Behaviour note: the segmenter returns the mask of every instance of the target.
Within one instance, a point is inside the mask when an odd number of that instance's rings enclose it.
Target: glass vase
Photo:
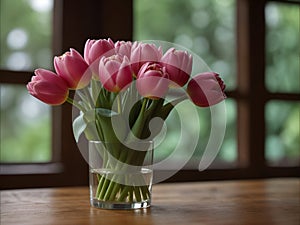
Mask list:
[[[151,205],[151,192],[153,176],[152,163],[153,165],[153,142],[149,141],[137,141],[127,144],[96,141],[89,141],[89,163],[90,169],[89,173],[90,191],[90,202],[92,207],[107,209],[131,209],[146,208]]]

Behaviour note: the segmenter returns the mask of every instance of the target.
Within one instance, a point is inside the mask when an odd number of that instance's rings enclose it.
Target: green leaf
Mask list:
[[[86,123],[93,122],[95,121],[95,111],[96,110],[92,109],[87,111],[83,114],[84,120]]]
[[[98,133],[95,122],[96,121],[92,121],[87,123],[86,128],[84,131],[84,133],[87,139],[90,140],[96,141],[103,140],[103,138],[101,133]]]
[[[130,109],[129,118],[129,123],[131,129],[137,119],[142,106],[142,102],[141,101],[137,101],[133,106],[131,110]]]
[[[111,107],[116,97],[116,94],[108,91],[104,88],[101,88],[101,89],[98,96],[96,103],[96,107],[98,108],[99,107],[107,109],[111,109]]]
[[[79,139],[79,138],[86,128],[87,125],[84,120],[84,114],[81,113],[78,117],[74,119],[72,126],[73,126],[73,131],[74,137],[77,143]]]
[[[106,117],[110,117],[120,114],[116,112],[109,109],[103,108],[95,108],[95,113],[96,111],[97,115],[100,115]]]

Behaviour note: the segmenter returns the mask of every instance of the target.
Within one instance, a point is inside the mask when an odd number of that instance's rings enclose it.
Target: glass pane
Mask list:
[[[300,103],[295,103],[279,101],[272,101],[266,105],[266,114],[265,116],[267,124],[266,155],[267,162],[272,166],[300,166],[300,144],[299,140],[300,134],[299,130],[300,118]]]
[[[300,31],[299,29],[300,25],[300,9],[298,4],[268,3],[266,7],[266,57],[267,62],[266,71],[266,87],[272,92],[281,92],[300,93],[300,64],[299,57],[300,41],[299,43]]]
[[[235,0],[212,1],[208,0],[161,0],[153,4],[153,2],[148,0],[134,0],[134,40],[160,40],[167,41],[179,44],[191,50],[204,59],[211,69],[221,74],[227,84],[228,90],[236,87],[236,76],[235,61],[236,63],[235,48],[236,39],[235,30]]]
[[[0,89],[1,96],[0,103],[0,108],[1,112],[0,119],[1,123],[0,130],[0,145],[1,149],[0,153],[1,158],[1,162],[46,162],[50,161],[52,156],[51,149],[51,133],[50,129],[51,125],[50,118],[50,107],[47,105],[40,102],[30,95],[28,93],[25,87],[20,85],[5,85],[1,84]]]
[[[154,156],[155,156],[155,160],[160,161],[170,156],[180,141],[179,140],[185,134],[188,138],[183,140],[182,148],[186,149],[191,146],[191,136],[193,136],[193,132],[198,132],[198,127],[200,130],[200,135],[194,138],[198,138],[198,143],[192,156],[191,159],[185,168],[197,169],[200,161],[203,156],[203,153],[207,146],[211,134],[212,122],[211,112],[209,108],[197,108],[199,121],[196,121],[191,118],[192,114],[191,109],[195,106],[181,103],[171,113],[166,121],[166,133],[163,140],[156,149]],[[236,124],[236,102],[227,98],[226,103],[227,119],[226,126],[226,133],[220,150],[213,162],[212,166],[217,166],[221,163],[228,163],[233,166],[237,159]],[[174,160],[181,160],[186,158],[186,155],[175,154]],[[180,124],[184,119],[184,125]]]
[[[232,163],[236,162],[237,158],[237,136],[236,132],[237,116],[237,110],[236,101],[235,101],[231,99],[226,99],[227,120],[226,125],[226,132],[222,146],[218,155],[216,159],[220,161],[223,161],[227,162]]]
[[[179,44],[191,50],[204,59],[204,60],[213,71],[219,72],[226,82],[228,89],[235,89],[236,82],[235,63],[236,59],[235,54],[235,0],[213,1],[205,0],[201,1],[197,0],[164,0],[158,1],[154,4],[148,0],[134,0],[134,40],[160,40],[167,41]],[[237,158],[236,135],[236,106],[234,101],[228,99],[226,102],[227,116],[226,132],[224,141],[220,151],[215,161],[217,163],[221,161],[224,162],[234,163]],[[190,120],[189,127],[186,132],[193,132],[196,128],[200,126],[200,135],[197,150],[194,154],[188,166],[195,168],[194,162],[199,163],[199,160],[202,155],[208,141],[211,127],[211,121],[210,110],[202,108],[198,110],[200,122],[196,123],[190,119],[187,111],[185,116],[186,120]],[[178,142],[182,132],[177,114],[173,111],[167,120],[167,132],[166,139],[155,152],[155,158],[159,161],[169,156]],[[190,143],[186,143],[186,147]]]
[[[38,67],[51,68],[52,56],[51,48],[52,14],[53,0],[0,0],[0,47],[1,51],[0,60],[0,68],[12,70],[32,70]]]

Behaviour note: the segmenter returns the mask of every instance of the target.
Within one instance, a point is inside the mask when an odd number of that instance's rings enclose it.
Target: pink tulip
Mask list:
[[[47,104],[54,105],[59,105],[65,102],[68,96],[69,91],[66,82],[60,77],[56,74],[50,71],[42,69],[39,69],[35,70],[35,76],[33,76],[30,82],[26,86],[30,94],[32,95],[43,102]]]
[[[169,79],[174,82],[179,86],[181,87],[185,85],[189,79],[190,78],[190,74],[192,70],[192,61],[193,63],[192,55],[189,54],[185,51],[176,50],[173,48],[171,48],[164,54],[161,60],[162,65],[165,66],[167,71],[169,75]]]
[[[112,55],[114,56],[106,57],[105,56],[100,60],[99,67],[99,78],[104,88],[111,92],[119,92],[129,84],[131,83],[132,79],[132,72],[128,58],[126,56],[122,57],[119,55]]]
[[[148,62],[143,65],[138,74],[136,82],[136,86],[138,91],[141,96],[152,99],[158,99],[164,97],[168,90],[169,82],[168,75],[164,66],[163,68],[160,64],[156,63],[150,63]]]
[[[115,50],[116,54],[118,54],[122,56],[127,56],[128,59],[130,59],[131,54],[132,42],[128,41],[127,42],[123,41],[117,41],[115,44]]]
[[[132,64],[132,68],[135,75],[137,75],[138,72],[142,65],[147,62],[159,62],[162,56],[162,51],[161,47],[157,48],[154,44],[142,43],[138,42],[134,42],[132,46],[130,60]]]
[[[189,95],[189,96],[194,103],[196,105],[202,107],[206,107],[214,105],[220,102],[226,98],[225,93],[224,95],[225,85],[223,81],[219,76],[219,74],[212,72],[206,72],[204,73],[199,74],[192,78],[188,84],[187,91]]]
[[[87,40],[84,50],[84,58],[87,63],[88,63],[93,74],[93,79],[99,79],[99,75],[98,72],[100,59],[104,56],[108,57],[115,54],[115,47],[113,42],[110,38],[106,40],[105,39],[93,40]]]
[[[93,62],[98,61],[98,63],[102,56],[110,56],[115,54],[114,48],[115,48],[113,41],[109,38],[107,40],[103,39],[96,40],[92,40],[88,39],[86,42],[84,50],[84,58],[89,65],[91,65]]]
[[[80,54],[75,50],[71,48],[70,52],[66,52],[64,55],[57,57],[57,55],[54,59],[54,66],[57,73],[57,74],[65,80],[67,84],[70,89],[79,89],[83,88],[89,84],[92,75],[89,69],[88,65]]]

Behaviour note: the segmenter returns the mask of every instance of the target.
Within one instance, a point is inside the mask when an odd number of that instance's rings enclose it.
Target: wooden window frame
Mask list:
[[[261,0],[257,1],[253,0],[236,0],[236,26],[237,46],[236,50],[237,60],[237,87],[235,90],[226,92],[227,96],[235,100],[237,104],[237,143],[238,159],[236,168],[220,169],[211,168],[204,171],[188,170],[182,170],[168,180],[169,182],[178,181],[221,180],[228,179],[243,179],[281,177],[300,177],[300,166],[286,167],[273,167],[268,165],[265,156],[265,141],[266,137],[265,110],[266,103],[271,100],[300,101],[300,94],[286,93],[272,93],[267,90],[265,86],[265,60],[266,56],[265,49],[265,35],[266,31],[265,24],[265,7],[268,2],[278,2],[294,4],[300,4],[299,2],[286,0]]]
[[[222,169],[211,169],[200,172],[196,170],[181,170],[166,181],[189,181],[235,179],[263,178],[270,177],[299,177],[300,171],[299,167],[271,167],[266,164],[265,155],[265,103],[271,99],[278,100],[300,101],[300,94],[272,93],[268,92],[265,87],[265,6],[268,1],[237,0],[236,14],[237,22],[237,88],[226,93],[228,97],[237,101],[237,107],[238,163],[236,168]],[[71,47],[75,48],[82,52],[85,41],[89,38],[93,39],[110,37],[114,40],[132,40],[133,28],[133,0],[113,0],[109,1],[101,0],[76,1],[70,0],[54,0],[54,8],[53,55],[60,55]],[[72,134],[71,121],[72,110],[70,105],[65,104],[52,109],[53,123],[53,148],[60,153],[55,155],[53,163],[35,164],[1,165],[8,173],[0,175],[1,188],[36,187],[78,185],[88,185],[88,167],[78,150]],[[26,84],[32,76],[32,72],[19,72],[0,70],[0,83]],[[297,3],[293,1],[277,1],[280,2]]]
[[[98,0],[77,1],[69,0],[54,0],[53,33],[52,41],[53,43],[53,55],[60,55],[71,47],[77,49],[82,53],[85,41],[89,38],[93,39],[110,37],[116,39],[132,40],[132,0],[121,1],[117,0],[110,1]],[[54,153],[52,162],[48,163],[16,164],[6,164],[2,163],[0,167],[0,189],[18,188],[63,186],[78,185],[88,185],[88,166],[81,155],[73,138],[72,125],[72,107],[67,103],[60,106],[52,107],[52,148]],[[18,71],[0,70],[0,84],[15,84],[26,85],[30,80],[32,76],[32,71]],[[110,18],[108,23],[106,18]],[[114,11],[114,15],[110,14]]]

